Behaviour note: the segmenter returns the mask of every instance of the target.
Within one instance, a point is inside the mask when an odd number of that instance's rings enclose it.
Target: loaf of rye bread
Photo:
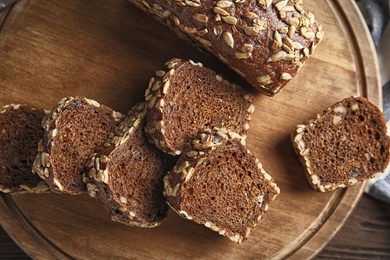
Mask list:
[[[274,95],[292,79],[314,50],[323,37],[322,25],[318,24],[313,13],[306,11],[302,5],[303,0],[257,0],[239,1],[221,0],[217,1],[211,0],[131,0],[129,1],[167,25],[183,38],[191,39],[212,53],[250,83],[256,89],[268,95]]]
[[[237,132],[245,138],[249,125],[250,120],[255,107],[252,103],[253,96],[237,85],[230,83],[212,70],[204,67],[201,63],[196,63],[178,59],[172,59],[166,63],[166,69],[157,71],[156,76],[150,79],[149,86],[145,93],[148,109],[147,121],[145,131],[150,141],[163,151],[175,155],[180,154],[188,139],[193,138],[198,132],[204,128],[222,127]]]
[[[33,166],[33,171],[46,181],[52,191],[62,192],[74,195],[82,193],[86,191],[82,176],[84,172],[84,166],[86,161],[93,152],[104,143],[108,136],[114,129],[123,116],[118,112],[113,111],[112,109],[93,100],[80,97],[68,97],[62,99],[50,113],[49,112],[41,123],[45,130],[44,138],[40,143],[37,156]]]
[[[31,171],[32,166],[37,153],[38,142],[45,133],[41,126],[41,122],[45,115],[45,111],[28,105],[14,104],[10,104],[2,107],[0,111],[0,191],[7,193],[24,191],[31,192],[41,192],[49,190],[46,183],[38,176]]]
[[[151,228],[159,225],[166,216],[168,209],[165,198],[163,195],[163,178],[166,174],[172,165],[169,161],[168,155],[164,154],[147,141],[146,137],[143,131],[146,111],[144,108],[146,104],[142,103],[132,108],[124,120],[117,126],[104,145],[103,152],[93,154],[87,164],[87,173],[85,173],[84,181],[87,185],[88,192],[91,197],[97,197],[102,203],[108,211],[111,216],[112,220],[120,222],[128,225]]]
[[[173,170],[164,177],[164,193],[171,208],[183,217],[205,226],[237,243],[244,241],[268,209],[269,205],[275,198],[279,194],[280,190],[271,177],[264,169],[259,161],[245,146],[245,141],[236,133],[223,129],[216,128],[212,130],[205,130],[186,147]]]
[[[390,140],[387,134],[386,122],[380,109],[363,97],[349,97],[334,104],[305,125],[298,125],[291,136],[293,145],[296,152],[305,169],[306,175],[311,186],[315,189],[322,192],[329,191],[359,183],[369,178],[378,177],[383,173],[389,162],[389,154]]]

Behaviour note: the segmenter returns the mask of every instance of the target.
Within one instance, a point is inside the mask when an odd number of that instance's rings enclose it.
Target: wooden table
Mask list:
[[[390,259],[390,204],[385,203],[372,198],[364,194],[360,201],[342,228],[321,252],[317,255],[315,259]],[[13,241],[1,227],[0,232],[0,259],[30,259]]]
[[[317,255],[316,259],[390,259],[390,204],[385,203],[372,198],[364,194],[360,201],[342,228],[321,252]],[[1,227],[0,232],[0,259],[30,259],[13,241]]]
[[[321,252],[317,255],[315,259],[390,259],[390,204],[385,203],[378,200],[374,199],[367,195],[363,195],[360,201],[344,225],[336,235]],[[23,251],[8,235],[1,227],[0,232],[0,259],[31,259]]]
[[[27,7],[23,18],[11,20],[14,29],[8,31],[10,38],[4,42],[5,47],[2,58],[10,62],[0,64],[3,80],[0,84],[0,100],[4,103],[16,100],[49,107],[60,97],[77,93],[96,99],[122,112],[143,95],[143,84],[147,77],[158,65],[178,54],[182,57],[196,57],[196,61],[211,61],[216,66],[216,61],[187,46],[171,34],[155,35],[143,33],[149,29],[166,30],[162,26],[152,23],[145,25],[143,13],[129,7],[125,1],[114,1],[109,5],[104,0],[98,3],[93,11],[88,9],[92,6],[86,1],[75,1],[76,5],[69,5],[63,1],[21,1],[15,10],[21,12],[22,8]],[[249,143],[254,153],[268,158],[268,166],[273,169],[284,190],[279,200],[278,211],[271,212],[259,231],[269,235],[270,244],[263,244],[263,252],[271,245],[291,243],[286,250],[296,250],[313,233],[315,238],[299,252],[301,256],[316,253],[340,226],[359,198],[361,189],[357,187],[328,194],[315,194],[299,176],[289,173],[303,171],[293,154],[288,138],[288,132],[293,123],[299,123],[321,109],[337,100],[339,96],[359,93],[380,104],[377,72],[371,46],[363,41],[368,38],[359,18],[349,2],[342,0],[330,0],[321,2],[307,1],[312,8],[322,6],[320,17],[329,30],[328,37],[310,61],[316,66],[303,68],[298,81],[292,82],[288,88],[272,100],[260,97],[257,108],[257,117],[252,124],[253,134]],[[362,258],[371,253],[389,257],[388,242],[389,232],[381,227],[389,226],[389,206],[363,196],[362,201],[354,211],[350,219],[335,238],[318,257]],[[77,199],[66,197],[67,211],[61,212],[68,215],[64,220],[68,223],[77,223],[76,218],[80,217],[79,210],[85,205],[92,209],[93,222],[84,220],[92,215],[81,214],[85,223],[96,223],[85,226],[91,229],[103,222],[116,228],[116,233],[109,229],[104,229],[108,234],[118,236],[123,227],[105,221],[104,214],[84,197],[75,209],[69,206]],[[37,224],[42,228],[47,222],[42,212],[29,207],[34,199],[18,197],[24,211],[27,207],[27,217],[32,217],[32,223]],[[7,259],[28,257],[3,234],[6,242],[1,244],[0,255]],[[196,232],[196,239],[187,241],[186,246],[197,252],[194,244],[213,247],[202,240],[205,231],[175,218],[184,226]],[[55,196],[40,196],[42,205],[48,205],[52,216],[57,216],[61,201]],[[56,222],[50,228],[51,239],[68,240],[68,230],[56,229]],[[257,240],[264,239],[264,235],[257,235],[243,247],[233,247],[237,250],[253,252],[242,248],[259,245]],[[284,117],[274,117],[274,112],[293,105],[293,109]],[[257,144],[260,129],[270,135],[264,139],[261,150]],[[156,37],[162,37],[161,42],[165,42],[164,52],[157,46],[146,48],[155,44]],[[324,79],[320,88],[311,88],[319,83],[314,74]],[[134,27],[128,18],[128,12],[132,12],[132,17],[139,27]],[[271,129],[260,122],[270,122],[279,124]],[[372,220],[366,213],[368,208],[377,214]],[[170,231],[178,225],[170,219],[168,225]],[[152,233],[149,237],[147,250],[150,250],[151,239],[158,233]],[[72,251],[77,252],[83,249],[77,242]],[[119,33],[127,28],[132,29],[132,34]],[[25,236],[24,244],[35,241]],[[279,229],[284,230],[283,236],[274,231]],[[9,65],[14,73],[10,73],[4,65]],[[13,236],[17,237],[21,233],[14,230]],[[139,86],[129,92],[129,86]],[[218,244],[226,243],[218,237]],[[277,146],[269,140],[278,140]],[[62,230],[60,236],[53,232]],[[294,104],[287,101],[294,97]],[[96,86],[93,91],[89,90],[90,86]],[[118,67],[116,63],[129,66]],[[60,245],[55,240],[51,245]],[[185,250],[176,244],[176,249]],[[7,221],[16,219],[9,216]],[[160,232],[161,237],[168,233]],[[262,117],[272,115],[271,119]],[[131,234],[142,231],[134,230]],[[88,20],[85,15],[93,17]],[[82,242],[89,241],[86,237]]]

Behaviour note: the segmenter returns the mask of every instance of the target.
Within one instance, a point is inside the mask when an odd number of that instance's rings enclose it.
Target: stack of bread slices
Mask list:
[[[145,95],[145,101],[137,104],[125,115],[93,100],[83,97],[64,97],[51,111],[43,111],[27,105],[11,105],[4,107],[0,117],[2,132],[0,141],[6,148],[0,157],[9,164],[1,168],[0,179],[2,192],[52,192],[76,195],[87,192],[92,197],[99,199],[113,220],[129,225],[148,228],[158,226],[167,215],[169,206],[180,215],[212,229],[238,243],[244,241],[279,193],[279,189],[257,158],[244,145],[254,108],[253,101],[254,96],[237,85],[229,82],[212,70],[190,60],[172,59],[150,79]],[[205,213],[206,208],[212,211]]]
[[[26,105],[6,105],[0,113],[0,143],[3,148],[0,152],[0,189],[4,192],[53,192],[74,195],[85,193],[100,200],[113,220],[129,225],[150,228],[160,225],[165,218],[169,207],[183,217],[205,226],[237,243],[244,242],[281,191],[259,160],[246,146],[246,138],[254,109],[254,96],[237,85],[229,82],[212,70],[190,60],[172,59],[150,79],[145,95],[145,101],[134,105],[127,114],[123,114],[93,100],[83,97],[65,97],[49,112]],[[339,102],[305,125],[298,125],[292,136],[292,142],[306,170],[309,181],[316,190],[327,191],[355,184],[376,176],[383,172],[389,161],[389,140],[383,115],[377,107],[361,97],[350,97]]]

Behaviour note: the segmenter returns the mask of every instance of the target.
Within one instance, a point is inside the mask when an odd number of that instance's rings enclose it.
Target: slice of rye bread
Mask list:
[[[28,105],[14,104],[10,104],[3,107],[0,111],[0,191],[7,193],[24,191],[31,192],[43,192],[48,190],[46,183],[37,175],[31,171],[32,166],[37,153],[38,143],[45,131],[41,128],[41,122],[45,115],[45,111]]]
[[[82,179],[85,162],[97,147],[101,146],[115,127],[123,117],[119,112],[114,111],[110,108],[95,101],[90,99],[79,97],[67,97],[62,99],[52,111],[46,116],[42,122],[45,132],[44,139],[40,142],[38,154],[33,166],[33,171],[46,181],[52,191],[62,192],[74,195],[87,191]]]
[[[311,185],[315,190],[323,192],[345,187],[361,182],[369,178],[377,177],[382,174],[389,162],[389,152],[390,142],[387,134],[386,122],[380,109],[363,97],[350,97],[336,103],[315,118],[309,121],[307,125],[298,125],[291,136],[293,146],[305,169],[307,179]]]
[[[163,195],[163,178],[166,174],[173,166],[170,156],[160,151],[148,142],[143,130],[146,112],[145,108],[145,103],[140,103],[133,107],[123,121],[116,127],[113,133],[106,142],[101,152],[93,154],[86,165],[88,170],[85,174],[84,181],[87,185],[88,192],[91,197],[97,197],[108,211],[111,216],[111,219],[127,225],[151,228],[159,225],[167,215],[168,208],[165,197]]]
[[[237,243],[243,242],[266,212],[270,204],[280,192],[272,177],[264,170],[261,163],[245,146],[245,141],[236,133],[223,129],[216,128],[212,130],[206,130],[189,145],[184,150],[175,167],[164,178],[164,188],[168,203],[173,210],[183,217],[205,226]]]
[[[229,82],[212,70],[204,67],[201,63],[196,63],[178,59],[172,59],[166,63],[166,71],[161,70],[156,72],[156,78],[152,77],[149,82],[149,86],[145,93],[145,97],[148,104],[149,109],[145,131],[150,141],[163,151],[175,155],[179,155],[187,141],[195,136],[201,129],[218,127],[230,129],[240,134],[245,138],[254,108],[252,101],[254,97],[237,85]]]

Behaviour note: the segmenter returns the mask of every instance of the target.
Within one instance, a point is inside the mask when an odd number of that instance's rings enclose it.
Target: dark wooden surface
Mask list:
[[[317,255],[315,259],[390,259],[390,204],[385,203],[372,198],[364,194],[360,201],[348,219],[345,224],[335,236],[321,252]],[[2,228],[0,230],[0,259],[30,259],[17,244],[16,245]]]
[[[173,215],[161,229],[150,231],[134,229],[131,233],[108,220],[97,203],[91,203],[86,196],[80,198],[52,196],[6,196],[8,204],[1,203],[0,221],[20,243],[22,248],[34,255],[40,255],[49,248],[76,256],[92,256],[92,251],[103,259],[103,254],[122,253],[132,256],[126,241],[133,241],[135,248],[162,258],[162,250],[170,247],[169,253],[193,255],[219,253],[238,258],[244,252],[248,259],[254,251],[264,255],[287,255],[296,253],[296,259],[305,259],[317,252],[329,238],[342,224],[344,219],[354,207],[362,186],[326,194],[319,194],[312,191],[300,174],[293,174],[303,170],[294,156],[288,137],[292,126],[305,120],[342,96],[361,93],[376,104],[380,103],[380,90],[374,50],[367,40],[369,36],[352,2],[343,0],[312,1],[306,0],[308,8],[314,10],[327,29],[327,36],[310,60],[311,66],[305,66],[299,75],[284,92],[272,99],[260,98],[256,104],[257,114],[252,123],[248,143],[254,154],[267,159],[267,164],[284,191],[276,203],[278,211],[270,211],[258,234],[242,246],[216,247],[229,243],[219,237],[205,236],[206,231]],[[144,83],[155,70],[168,59],[177,56],[216,65],[215,60],[197,51],[153,21],[145,21],[144,14],[128,5],[127,0],[111,1],[95,0],[92,6],[89,1],[20,0],[2,31],[0,63],[0,103],[5,104],[15,101],[35,104],[49,108],[63,96],[74,95],[87,96],[123,112],[128,110],[144,93]],[[382,239],[388,232],[377,235],[366,227],[376,226],[365,218],[369,204],[371,210],[388,214],[383,205],[368,199],[366,206],[358,206],[345,226],[318,257],[336,258],[335,253],[340,254],[342,259],[354,258],[341,253],[346,252],[361,258],[369,258],[364,252],[366,245],[373,249],[373,253],[384,252],[389,242]],[[7,259],[24,259],[19,249],[5,240],[0,249],[0,257]],[[165,31],[156,42],[156,34],[147,32]],[[377,236],[384,246],[375,248]],[[101,236],[95,236],[96,227],[100,225]],[[178,232],[182,228],[189,230],[192,234]],[[116,240],[107,249],[106,241]],[[350,234],[362,235],[360,240]],[[322,87],[312,88],[320,82]],[[36,207],[40,202],[43,208]]]

